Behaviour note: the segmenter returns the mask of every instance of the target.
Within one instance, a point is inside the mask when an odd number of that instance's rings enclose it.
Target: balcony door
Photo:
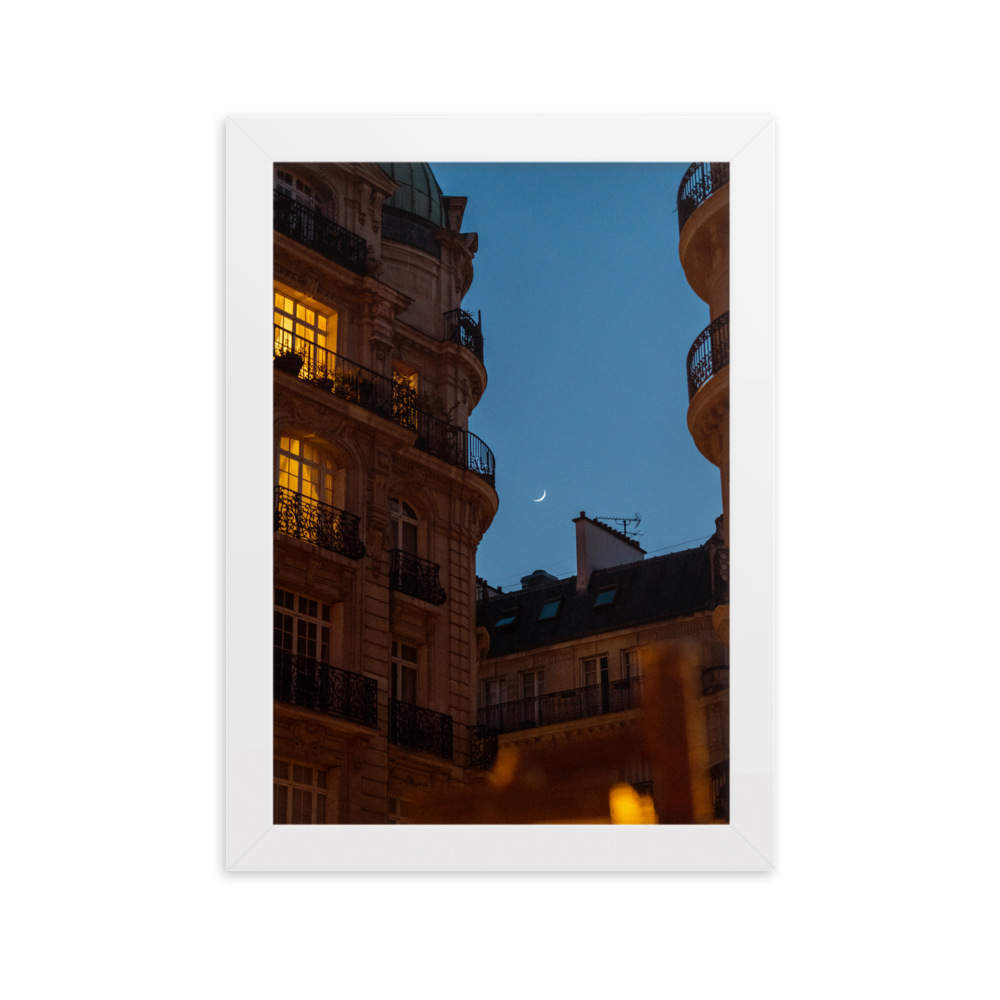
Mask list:
[[[393,497],[390,501],[392,532],[392,547],[411,555],[417,555],[417,528],[418,522],[414,510],[406,503]]]
[[[391,662],[390,695],[394,700],[410,704],[416,704],[417,663],[417,649],[407,644],[393,640],[391,644]]]
[[[608,657],[605,655],[584,660],[584,709],[587,716],[607,713],[609,709],[609,680]]]
[[[274,293],[274,355],[297,354],[304,359],[300,376],[309,378],[330,377],[335,368],[337,339],[337,314],[334,310],[325,314],[277,290]]]

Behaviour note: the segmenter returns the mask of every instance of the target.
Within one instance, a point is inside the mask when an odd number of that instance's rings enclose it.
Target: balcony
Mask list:
[[[451,716],[440,713],[395,699],[389,698],[389,742],[402,747],[432,754],[449,760],[453,759],[453,721]]]
[[[477,714],[477,723],[500,733],[505,733],[625,711],[640,707],[640,678],[632,678],[577,688],[479,708]]]
[[[445,339],[460,344],[467,349],[482,363],[483,359],[483,339],[481,327],[481,311],[477,322],[467,311],[457,308],[444,313]]]
[[[488,726],[477,725],[469,727],[470,745],[470,766],[475,769],[488,770],[492,768],[498,754],[498,734]]]
[[[652,796],[653,784],[653,780],[643,780],[645,781],[633,782],[631,785],[638,795]]]
[[[275,486],[274,530],[302,540],[353,559],[361,559],[367,553],[359,534],[360,517],[307,497],[280,486]]]
[[[679,230],[683,230],[685,224],[696,209],[714,192],[729,182],[730,163],[692,163],[686,172],[679,186],[677,198],[677,209]]]
[[[391,554],[392,560],[390,570],[390,590],[398,591],[434,605],[443,605],[447,600],[447,595],[439,583],[439,566],[431,562],[399,549],[392,549]]]
[[[495,461],[492,452],[477,435],[417,409],[415,404],[416,394],[406,385],[379,374],[280,327],[274,326],[274,365],[277,370],[313,383],[316,387],[357,404],[390,420],[407,429],[417,431],[415,447],[453,465],[474,472],[495,488]]]
[[[701,387],[713,377],[729,365],[729,313],[727,310],[708,325],[697,337],[688,353],[687,362],[687,380],[690,401]]]
[[[703,668],[701,676],[702,690],[702,696],[709,696],[729,688],[729,665]]]
[[[367,244],[366,240],[275,189],[273,193],[273,229],[278,232],[319,253],[328,259],[360,275],[367,274]]]
[[[377,681],[349,671],[335,667],[317,660],[275,648],[273,672],[273,697],[277,701],[309,709],[327,715],[346,719],[371,728],[377,728]]]
[[[729,820],[729,761],[726,760],[710,768],[715,819]]]

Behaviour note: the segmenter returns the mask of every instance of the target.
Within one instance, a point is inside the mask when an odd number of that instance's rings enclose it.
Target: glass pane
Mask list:
[[[326,822],[326,808],[326,796],[319,793],[316,797],[316,812],[315,823],[322,824]]]
[[[274,792],[273,799],[273,824],[287,824],[288,820],[288,786],[275,784],[273,787]]]
[[[417,652],[416,648],[402,643],[401,652],[402,659],[413,663],[417,663]]]
[[[401,522],[401,547],[403,551],[409,554],[415,555],[417,548],[417,531],[416,526],[407,522]]]
[[[401,670],[402,689],[399,700],[412,704],[416,704],[416,670],[402,665]]]
[[[312,806],[313,794],[308,791],[296,788],[292,788],[292,797],[291,824],[308,824],[312,823]]]
[[[274,760],[274,772],[273,777],[287,780],[288,776],[288,766],[287,762],[279,760]]]
[[[296,764],[293,768],[293,780],[298,783],[312,785],[312,770],[311,768]]]

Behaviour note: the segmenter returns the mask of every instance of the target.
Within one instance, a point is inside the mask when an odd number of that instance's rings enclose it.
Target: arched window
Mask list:
[[[415,512],[407,503],[396,498],[391,498],[390,502],[393,542],[391,547],[412,555],[417,555],[417,518]]]
[[[287,170],[275,167],[274,186],[276,191],[313,210],[317,207],[314,189],[307,181]]]

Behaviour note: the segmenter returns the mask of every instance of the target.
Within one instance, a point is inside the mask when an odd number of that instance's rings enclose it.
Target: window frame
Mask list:
[[[273,804],[272,825],[326,825],[330,823],[329,814],[329,790],[328,785],[330,769],[318,767],[313,764],[282,757],[273,757]],[[310,820],[308,824],[294,821],[295,805],[295,790],[301,793],[310,792]],[[288,788],[284,807],[286,819],[283,823],[273,822],[279,810],[280,795],[277,788]],[[295,768],[303,768],[316,775],[316,782],[309,784],[297,779]],[[279,764],[286,765],[287,778],[278,775]],[[322,819],[319,818],[320,799],[322,799]],[[322,784],[318,783],[322,775]]]

